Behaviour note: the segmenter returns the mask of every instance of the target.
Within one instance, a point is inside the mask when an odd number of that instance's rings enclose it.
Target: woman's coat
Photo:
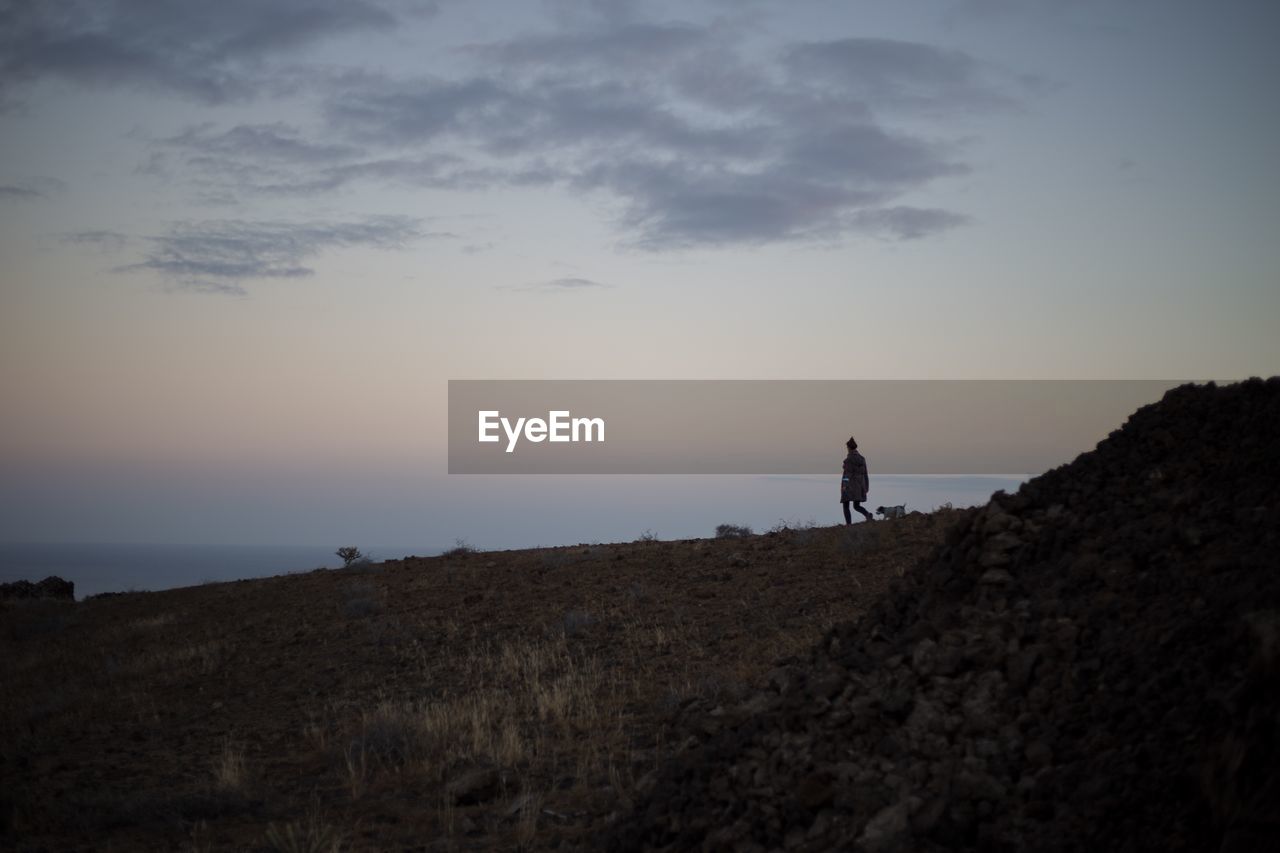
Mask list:
[[[869,478],[865,459],[858,451],[854,450],[844,459],[840,502],[852,501],[861,502],[866,500],[869,488]]]

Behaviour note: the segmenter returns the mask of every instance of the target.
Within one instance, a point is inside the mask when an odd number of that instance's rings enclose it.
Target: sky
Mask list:
[[[509,546],[690,532],[719,522],[758,523],[839,509],[825,492],[808,502],[761,479],[448,477],[445,398],[449,379],[1232,379],[1279,373],[1280,112],[1274,108],[1280,7],[1264,0],[1018,0],[616,2],[612,0],[298,0],[198,2],[143,0],[0,1],[0,470],[0,540],[308,544],[328,541]]]

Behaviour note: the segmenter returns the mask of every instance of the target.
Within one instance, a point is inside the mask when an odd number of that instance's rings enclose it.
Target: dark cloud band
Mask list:
[[[328,36],[394,27],[398,18],[384,5],[366,0],[221,0],[212,3],[202,0],[45,0],[4,4],[0,11],[0,68],[7,84],[53,76],[91,85],[133,85],[172,92],[212,104],[248,97],[279,84],[279,69],[271,69],[270,59]]]
[[[307,260],[327,250],[354,247],[397,249],[424,235],[417,219],[398,216],[380,216],[352,222],[309,222],[303,223],[224,220],[177,224],[166,234],[151,239],[151,248],[143,261],[122,267],[118,271],[148,270],[159,274],[169,283],[181,288],[206,292],[243,293],[242,282],[251,280],[301,278],[313,274],[314,270],[305,264]]]

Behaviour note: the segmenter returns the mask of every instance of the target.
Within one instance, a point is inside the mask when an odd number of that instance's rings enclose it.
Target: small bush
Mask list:
[[[344,563],[344,567],[349,567],[354,563],[364,558],[364,556],[356,546],[344,546],[337,549],[336,554]]]
[[[444,552],[442,556],[451,557],[461,556],[477,552],[475,548],[467,543],[464,539],[459,538],[455,540],[455,547]]]
[[[730,538],[740,538],[752,535],[753,531],[749,526],[742,526],[730,524],[719,524],[715,530],[715,535],[717,539]]]
[[[771,528],[769,532],[774,533],[781,533],[791,531],[803,531],[810,530],[819,527],[815,519],[811,518],[807,520],[793,519],[794,520],[781,519]]]
[[[640,535],[636,541],[641,542],[650,542],[657,541],[658,537],[652,530],[647,529]]]

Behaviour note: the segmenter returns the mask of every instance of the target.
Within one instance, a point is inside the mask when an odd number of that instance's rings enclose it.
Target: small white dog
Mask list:
[[[877,508],[876,512],[884,517],[885,520],[904,517],[905,515],[905,505],[899,505],[895,506],[887,507],[882,506]]]

